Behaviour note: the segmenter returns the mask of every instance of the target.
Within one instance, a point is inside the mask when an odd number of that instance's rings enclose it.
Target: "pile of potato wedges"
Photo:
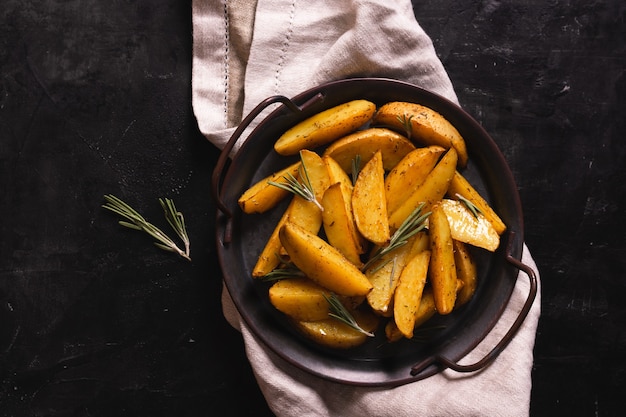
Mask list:
[[[414,338],[414,331],[436,314],[446,315],[468,302],[477,288],[477,270],[469,245],[492,252],[497,249],[506,226],[486,201],[461,173],[469,160],[465,141],[454,126],[433,109],[411,102],[390,102],[379,107],[367,100],[353,100],[321,112],[295,125],[276,140],[274,150],[280,155],[300,155],[300,160],[253,184],[239,198],[239,207],[248,215],[260,215],[275,208],[285,198],[291,199],[260,254],[252,272],[254,279],[273,279],[268,294],[271,304],[286,316],[301,333],[322,345],[334,348],[351,348],[364,343],[373,332],[383,328],[389,341]],[[417,210],[425,217],[423,228],[397,243],[407,221]],[[335,297],[358,324],[359,330],[337,319],[328,298]],[[395,241],[393,248],[371,262],[372,256],[388,246]],[[304,196],[285,185],[290,182],[309,192]]]

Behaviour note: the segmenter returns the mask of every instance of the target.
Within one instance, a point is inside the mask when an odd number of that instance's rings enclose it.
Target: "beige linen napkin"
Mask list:
[[[289,0],[225,1],[193,0],[193,106],[200,130],[215,146],[222,148],[243,116],[265,98],[277,94],[290,97],[324,82],[356,76],[386,77],[410,82],[457,102],[457,98],[447,74],[436,54],[430,39],[415,20],[410,1]],[[391,389],[355,387],[329,382],[293,367],[262,346],[243,322],[233,305],[228,293],[225,289],[222,296],[225,319],[242,332],[247,354],[260,387],[271,409],[280,416],[526,416],[529,412],[534,341],[540,310],[539,294],[524,323],[505,351],[486,369],[478,373],[461,374],[448,370],[424,380]],[[516,317],[528,294],[529,280],[522,271],[517,282],[511,299],[501,319],[484,341],[460,363],[471,363],[483,356],[499,341]],[[536,265],[525,246],[523,260],[536,271]]]

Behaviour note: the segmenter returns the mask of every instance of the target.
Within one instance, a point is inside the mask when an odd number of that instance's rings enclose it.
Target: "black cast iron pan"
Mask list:
[[[523,243],[523,225],[521,205],[515,182],[506,161],[493,140],[475,120],[457,105],[444,98],[413,85],[394,80],[373,78],[360,78],[331,82],[306,91],[290,99],[283,96],[273,96],[260,103],[244,120],[223,150],[213,175],[213,191],[217,204],[217,242],[219,259],[227,288],[239,312],[255,336],[270,349],[286,361],[317,376],[341,383],[365,386],[395,386],[426,378],[448,368],[461,372],[473,372],[488,366],[507,345],[525,318],[536,295],[537,285],[533,270],[521,262]],[[390,101],[412,101],[431,107],[449,120],[466,139],[470,161],[462,173],[488,201],[507,225],[500,247],[494,254],[479,250],[474,252],[479,272],[479,284],[472,301],[448,316],[433,318],[414,339],[390,343],[385,341],[384,330],[361,347],[345,351],[327,349],[302,338],[269,302],[267,292],[269,285],[252,279],[251,272],[258,256],[286,205],[281,206],[261,215],[245,215],[238,207],[237,198],[253,183],[295,161],[275,153],[273,143],[284,131],[305,118],[326,109],[354,99],[366,99],[380,105]],[[479,361],[468,366],[456,363],[483,340],[499,319],[510,297],[521,268],[531,280],[529,295],[517,319],[508,332],[489,354]],[[256,126],[231,160],[230,154],[236,142],[254,119],[273,106],[278,106]]]

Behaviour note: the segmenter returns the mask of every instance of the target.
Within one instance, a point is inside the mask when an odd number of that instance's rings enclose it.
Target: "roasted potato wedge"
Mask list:
[[[293,155],[304,149],[313,149],[331,142],[354,131],[369,121],[375,112],[375,104],[366,100],[355,100],[339,105],[314,115],[295,125],[279,137],[274,146],[275,151],[281,155]]]
[[[279,202],[289,195],[289,191],[271,184],[270,182],[274,182],[278,183],[285,182],[285,176],[290,175],[297,177],[300,164],[299,161],[255,183],[242,194],[238,200],[238,203],[243,212],[248,214],[257,213],[263,213],[272,208]]]
[[[360,172],[354,185],[352,195],[352,206],[355,222],[360,234],[368,240],[378,245],[384,245],[390,240],[390,233],[386,203],[386,198],[384,185],[385,177],[385,173],[382,160],[382,154],[379,150],[367,163]]]
[[[291,278],[277,281],[269,288],[269,298],[272,305],[278,310],[292,318],[299,321],[312,321],[323,320],[329,318],[329,304],[325,297],[330,297],[331,292],[307,278]]]
[[[455,305],[457,290],[457,277],[454,256],[453,240],[451,236],[450,227],[444,210],[440,203],[432,206],[432,212],[429,218],[429,229],[431,248],[431,256],[429,272],[429,280],[432,285],[436,308],[439,314],[444,315],[451,313]]]
[[[420,186],[426,178],[429,172],[434,168],[445,149],[439,146],[431,146],[423,148],[418,148],[412,151],[408,154],[393,167],[386,177],[385,182],[385,188],[388,212],[392,212],[398,208],[405,199],[408,194],[410,194]]]
[[[327,289],[339,295],[352,296],[359,296],[366,295],[372,290],[372,285],[364,274],[351,262],[347,259],[335,248],[318,236],[297,225],[287,221],[280,229],[279,238],[291,261],[308,277]]]
[[[457,194],[472,202],[491,223],[498,234],[502,235],[507,228],[505,224],[493,209],[474,187],[457,171],[454,175],[450,183],[448,190],[448,194],[450,198],[457,199]]]
[[[375,313],[379,315],[388,317],[393,314],[393,298],[399,278],[407,262],[417,253],[429,247],[427,233],[421,232],[412,237],[405,245],[399,247],[383,256],[366,270],[365,274],[371,283],[373,287],[369,294],[367,294],[367,302]]]
[[[285,254],[279,239],[279,229],[288,221],[298,225],[315,234],[319,232],[323,222],[321,206],[320,202],[326,189],[330,184],[326,165],[320,156],[314,152],[303,150],[300,154],[301,159],[298,176],[299,181],[309,183],[315,195],[317,203],[305,199],[299,196],[295,195],[268,240],[253,269],[252,277],[261,277],[267,275],[280,264],[280,256]]]
[[[462,242],[453,239],[453,243],[455,266],[458,280],[462,281],[463,284],[457,292],[457,298],[455,304],[455,309],[467,303],[473,296],[476,290],[478,282],[477,273],[477,268],[473,258],[467,246]]]
[[[394,295],[394,320],[400,332],[407,338],[412,338],[417,314],[421,300],[428,273],[430,257],[430,251],[426,250],[419,253],[412,257],[404,267],[400,276],[398,282]]]
[[[367,163],[376,152],[380,151],[382,155],[383,165],[386,171],[391,169],[407,154],[415,149],[415,145],[403,135],[386,128],[370,128],[355,132],[336,141],[329,145],[323,154],[333,158],[348,173],[352,172],[352,167],[353,161],[358,156],[360,159],[361,166]]]
[[[295,327],[306,337],[321,345],[338,349],[346,349],[356,347],[362,344],[368,339],[367,335],[354,329],[333,317],[318,321],[294,321]],[[357,309],[350,312],[360,327],[367,332],[374,332],[379,324],[379,318],[369,311]]]
[[[426,145],[437,145],[446,148],[454,148],[458,155],[458,160],[459,166],[463,167],[467,164],[468,156],[465,141],[456,128],[446,119],[441,114],[430,108],[417,103],[401,102],[390,102],[380,107],[374,116],[373,123],[377,125],[390,126],[396,129],[400,129],[404,130],[410,127],[411,139]]]
[[[415,329],[417,329],[425,323],[437,313],[434,300],[433,292],[431,287],[427,286],[423,291],[419,306],[415,316],[415,320],[413,334],[415,337]],[[397,341],[403,338],[404,336],[398,328],[394,320],[390,320],[385,327],[385,331],[388,341],[393,342]]]
[[[405,196],[405,199],[397,209],[392,212],[389,217],[389,223],[392,230],[397,229],[404,221],[421,203],[425,203],[424,212],[428,211],[430,206],[442,199],[445,195],[456,170],[457,155],[455,150],[452,148],[448,150],[422,183],[414,192]]]
[[[460,201],[443,198],[440,203],[447,217],[453,239],[493,252],[498,248],[500,241],[500,237],[493,226],[482,213],[477,213],[476,216]]]
[[[353,184],[350,177],[332,157],[326,155],[322,158],[326,165],[330,180],[330,184],[341,183],[341,190],[344,197],[344,201],[347,206],[346,210],[349,221],[354,225],[350,227],[354,242],[357,246],[359,255],[360,254],[364,253],[367,243],[359,231],[354,220],[352,205],[352,200]]]
[[[360,257],[362,250],[360,242],[355,239],[357,233],[356,226],[352,212],[351,195],[351,190],[344,187],[339,181],[329,187],[324,194],[322,201],[323,210],[322,215],[324,229],[328,242],[347,258],[351,262],[360,268],[362,263]]]

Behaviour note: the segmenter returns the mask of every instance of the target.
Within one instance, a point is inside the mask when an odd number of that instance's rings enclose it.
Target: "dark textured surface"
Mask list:
[[[5,1],[0,22],[0,267],[0,416],[174,415],[197,416],[219,411],[220,415],[270,415],[246,362],[239,335],[225,323],[220,310],[220,274],[215,257],[213,215],[209,178],[217,153],[197,131],[190,104],[191,32],[189,3],[172,0],[146,1]],[[626,370],[621,360],[626,354],[626,249],[624,220],[626,183],[624,131],[626,116],[626,8],[621,1],[428,1],[415,2],[416,16],[433,40],[458,92],[462,105],[484,125],[501,147],[516,177],[525,211],[527,241],[542,273],[543,302],[533,370],[532,415],[613,416],[626,386]],[[183,262],[152,247],[148,238],[115,225],[116,218],[99,207],[106,192],[121,196],[156,223],[164,226],[157,197],[172,197],[186,216],[192,240],[193,263]]]

